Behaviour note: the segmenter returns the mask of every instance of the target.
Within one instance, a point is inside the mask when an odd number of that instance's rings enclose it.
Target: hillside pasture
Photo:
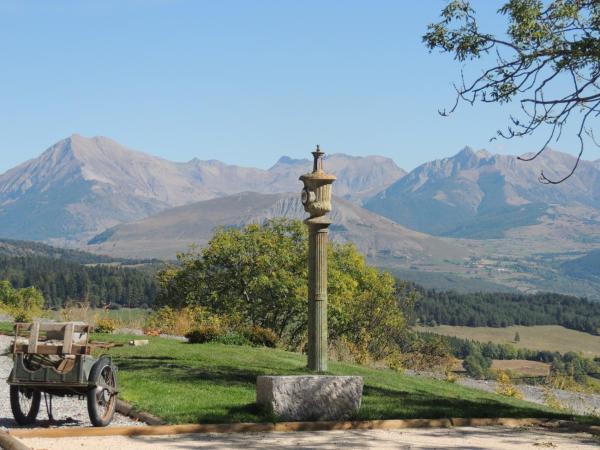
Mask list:
[[[561,353],[574,352],[582,353],[585,357],[593,357],[600,356],[600,337],[554,325],[534,326],[513,326],[502,328],[440,325],[431,327],[423,326],[414,327],[416,331],[429,332],[482,342],[492,342],[502,344],[511,344],[518,348],[525,348],[535,350],[557,351]],[[520,335],[520,342],[513,342],[516,332]]]

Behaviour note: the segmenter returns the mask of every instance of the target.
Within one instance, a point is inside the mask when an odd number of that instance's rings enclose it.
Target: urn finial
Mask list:
[[[325,216],[331,209],[332,183],[337,179],[334,175],[325,173],[323,165],[323,157],[326,153],[321,150],[318,144],[316,150],[312,152],[314,158],[313,171],[303,175],[299,178],[304,184],[304,188],[302,192],[301,198],[305,211],[309,212],[310,216],[309,220],[312,219]]]
[[[325,153],[320,150],[320,146],[317,143],[316,147],[316,150],[312,152],[314,159],[313,169],[313,173],[319,172],[323,172],[324,168],[323,167],[323,157]]]

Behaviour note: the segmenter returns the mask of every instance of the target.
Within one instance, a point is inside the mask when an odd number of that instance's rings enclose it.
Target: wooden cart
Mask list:
[[[10,397],[11,407],[15,420],[22,425],[30,424],[36,421],[43,393],[50,418],[52,420],[52,396],[77,396],[82,399],[86,398],[90,420],[94,426],[107,426],[111,421],[115,411],[117,396],[117,369],[109,356],[94,357],[90,354],[94,348],[110,348],[111,344],[89,342],[90,325],[81,322],[53,323],[15,323],[15,337],[12,349],[14,365],[7,381],[10,386]]]

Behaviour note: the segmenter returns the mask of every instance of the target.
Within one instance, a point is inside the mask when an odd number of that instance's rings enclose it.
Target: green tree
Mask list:
[[[513,340],[516,344],[517,343],[521,341],[519,332],[516,332]]]
[[[220,229],[202,250],[197,249],[178,255],[179,265],[165,268],[158,275],[160,289],[157,299],[158,305],[167,305],[179,308],[188,305],[198,305],[206,308],[213,314],[226,315],[247,324],[271,329],[291,348],[305,341],[307,329],[307,253],[308,249],[306,228],[302,222],[277,219],[261,225],[255,224],[239,229]],[[331,338],[347,341],[357,352],[364,351],[377,358],[384,358],[395,350],[394,344],[407,329],[396,293],[396,283],[390,275],[368,266],[363,257],[353,245],[329,244],[329,334]]]
[[[547,139],[540,149],[531,156],[519,158],[526,161],[536,159],[553,139],[559,139],[570,118],[577,120],[577,133],[580,143],[580,152],[572,171],[556,179],[550,179],[542,172],[539,177],[541,182],[555,184],[562,182],[572,175],[576,169],[584,149],[584,138],[586,134],[596,143],[588,121],[596,118],[600,110],[600,4],[597,0],[509,0],[499,8],[498,13],[507,18],[506,35],[496,35],[480,30],[475,11],[468,0],[453,0],[441,11],[441,21],[429,25],[423,40],[430,50],[436,49],[452,54],[460,62],[490,57],[494,62],[484,62],[485,70],[468,80],[463,75],[461,83],[456,86],[456,102],[450,110],[440,112],[445,115],[455,110],[460,101],[504,104],[513,100],[519,101],[522,113],[519,117],[511,116],[509,127],[498,132],[499,136],[510,139],[534,134],[541,129],[547,129]]]

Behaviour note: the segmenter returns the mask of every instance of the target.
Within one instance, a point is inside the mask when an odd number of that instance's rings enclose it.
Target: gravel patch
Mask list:
[[[562,406],[576,414],[587,415],[600,415],[600,395],[592,394],[586,394],[556,389],[551,389],[550,391]],[[545,399],[545,393],[548,390],[538,386],[520,384],[516,386],[523,395],[523,399],[530,402],[541,404],[546,404]],[[477,380],[469,378],[459,378],[457,383],[467,387],[478,389],[490,392],[496,392],[498,385],[497,381],[483,380]]]
[[[76,397],[53,397],[52,401],[54,422],[49,421],[43,396],[38,417],[38,421],[34,426],[56,427],[91,426],[89,419],[87,408],[87,402],[84,400],[80,400]],[[5,354],[13,338],[9,336],[0,335],[0,429],[12,428],[19,427],[14,420],[10,406],[9,393],[9,386],[6,382],[12,368],[13,362],[11,356]],[[146,425],[143,423],[132,419],[117,413],[116,413],[110,426]]]
[[[162,338],[163,338],[184,342],[188,342],[188,340],[186,337],[182,336],[165,334],[162,334],[158,335]]]
[[[116,330],[115,330],[114,334],[124,334],[131,335],[142,336],[144,335],[143,330],[135,328],[120,328]]]
[[[477,427],[458,427],[449,429],[358,430],[261,433],[203,434],[190,434],[159,436],[131,436],[87,437],[52,439],[22,439],[26,445],[34,448],[52,450],[79,450],[83,449],[106,450],[124,449],[131,450],[172,450],[195,449],[226,450],[236,449],[247,450],[306,450],[310,449],[329,450],[352,449],[395,450],[447,450],[451,449],[494,450],[535,450],[539,449],[598,450],[598,438],[584,433],[567,433],[535,428]]]

